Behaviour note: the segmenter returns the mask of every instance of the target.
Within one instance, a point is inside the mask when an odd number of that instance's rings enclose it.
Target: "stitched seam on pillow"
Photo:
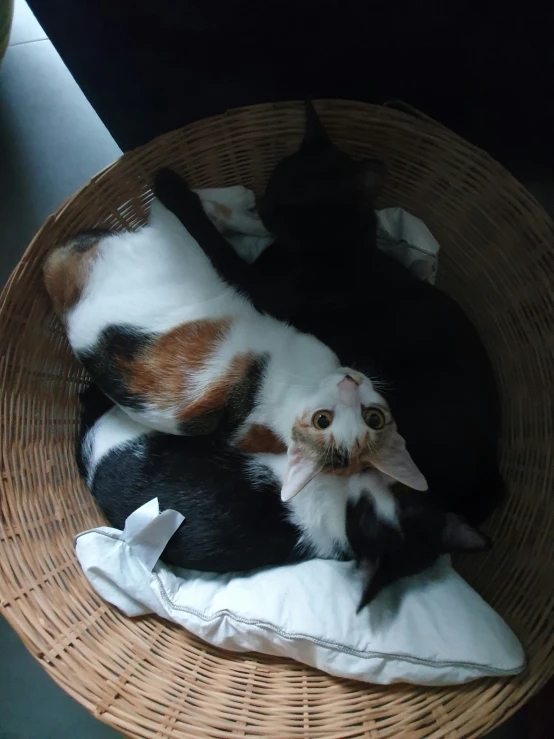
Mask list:
[[[334,649],[350,655],[364,659],[378,658],[405,662],[439,668],[448,667],[475,669],[485,669],[498,676],[513,675],[516,668],[508,669],[499,668],[480,663],[449,661],[434,661],[400,654],[362,651],[339,644],[303,634],[293,634],[283,631],[273,624],[263,621],[245,618],[225,609],[218,611],[210,616],[190,607],[177,605],[170,598],[159,575],[155,572],[148,571],[156,580],[159,586],[162,599],[172,609],[193,615],[205,622],[213,621],[224,616],[240,623],[266,629],[273,632],[290,641],[301,639],[308,641],[322,647]],[[89,533],[96,533],[121,542],[128,547],[128,543],[118,536],[97,528],[80,533],[74,538],[74,542],[83,535]],[[527,662],[524,658],[521,670],[526,667]]]
[[[266,629],[273,632],[290,641],[302,639],[313,643],[318,646],[336,650],[357,657],[368,659],[378,658],[385,659],[390,659],[439,668],[446,667],[460,667],[476,669],[485,669],[499,676],[514,674],[513,670],[518,668],[507,669],[499,668],[480,663],[448,661],[433,661],[401,654],[364,651],[357,650],[337,643],[324,640],[300,633],[291,633],[283,631],[273,624],[268,622],[242,617],[226,609],[221,610],[211,615],[207,615],[192,608],[175,604],[169,597],[158,574],[152,572],[159,585],[162,598],[170,608],[194,615],[206,622],[212,621],[224,616],[241,623]]]

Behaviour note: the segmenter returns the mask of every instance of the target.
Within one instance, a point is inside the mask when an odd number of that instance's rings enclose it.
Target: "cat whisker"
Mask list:
[[[382,390],[389,390],[394,387],[394,383],[380,377],[369,377],[370,380],[375,390],[379,391]]]

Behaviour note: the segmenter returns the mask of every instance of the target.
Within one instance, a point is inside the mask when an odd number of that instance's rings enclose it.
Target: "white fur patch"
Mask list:
[[[320,474],[313,480],[297,495],[285,505],[289,512],[289,520],[298,527],[302,533],[302,544],[313,552],[317,557],[330,558],[340,553],[347,554],[351,553],[346,536],[345,521],[347,496],[347,483],[345,478]],[[253,458],[250,467],[254,475],[262,475],[264,468],[270,468],[282,485],[287,469],[287,455],[259,454]]]
[[[105,455],[115,449],[125,445],[144,435],[151,433],[149,429],[133,420],[121,409],[115,406],[98,419],[94,425],[85,435],[83,443],[83,456],[87,474],[87,486],[91,485],[97,466]]]
[[[151,219],[149,225],[137,232],[128,232],[111,235],[101,241],[84,290],[79,302],[67,316],[69,341],[75,351],[93,347],[101,331],[110,324],[128,324],[148,332],[163,333],[185,322],[201,319],[218,319],[230,312],[237,314],[249,307],[248,302],[220,280],[202,250],[178,220],[158,202],[154,201],[151,208]]]
[[[352,500],[356,500],[363,494],[372,500],[376,516],[382,521],[393,526],[398,529],[400,528],[399,523],[396,500],[391,490],[391,486],[396,481],[373,468],[363,473],[346,478],[348,486],[348,498]]]
[[[362,495],[369,497],[373,501],[376,516],[383,521],[399,529],[396,501],[389,487],[394,481],[376,470],[370,470],[366,472],[348,477],[339,477],[322,473],[315,478],[296,496],[284,505],[289,511],[289,518],[302,532],[301,543],[319,558],[330,558],[338,555],[353,556],[346,534],[346,509],[348,501],[355,501]],[[287,467],[287,455],[258,454],[254,456],[250,464],[250,470],[253,477],[263,479],[268,467],[281,484],[285,478]]]

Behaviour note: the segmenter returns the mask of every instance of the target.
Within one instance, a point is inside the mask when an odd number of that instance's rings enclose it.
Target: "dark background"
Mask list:
[[[271,0],[134,0],[30,0],[30,5],[89,100],[122,148],[128,150],[163,132],[230,107],[310,96],[317,98],[341,98],[377,102],[399,97],[433,116],[508,164],[540,166],[552,171],[554,150],[554,4],[531,1],[514,5],[458,0],[451,2],[394,2]]]

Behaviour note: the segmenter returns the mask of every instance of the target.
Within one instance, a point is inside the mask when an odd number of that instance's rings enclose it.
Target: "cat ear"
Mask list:
[[[384,162],[377,160],[365,160],[360,163],[360,170],[361,184],[364,192],[368,198],[375,200],[380,194],[383,187],[386,176],[386,166]]]
[[[442,535],[443,553],[450,553],[468,551],[482,551],[490,548],[492,544],[490,538],[475,528],[471,526],[458,516],[452,513],[446,514],[446,520]]]
[[[362,595],[356,611],[357,614],[374,600],[379,593],[394,580],[380,565],[379,560],[374,563],[363,563],[363,567],[368,570],[365,573],[366,580]]]
[[[290,500],[300,492],[322,469],[323,465],[306,455],[305,451],[302,446],[295,442],[289,447],[287,455],[288,459],[288,465],[281,491],[281,499],[285,502]]]
[[[425,491],[429,488],[426,480],[415,464],[407,450],[405,441],[401,435],[394,429],[387,440],[385,445],[375,454],[371,455],[371,464],[377,469],[390,477],[407,486],[416,490]]]
[[[301,149],[311,148],[315,146],[319,147],[324,146],[332,147],[333,146],[324,128],[311,100],[307,99],[305,102],[305,109],[306,113],[305,120],[305,128],[304,137],[301,145]]]

